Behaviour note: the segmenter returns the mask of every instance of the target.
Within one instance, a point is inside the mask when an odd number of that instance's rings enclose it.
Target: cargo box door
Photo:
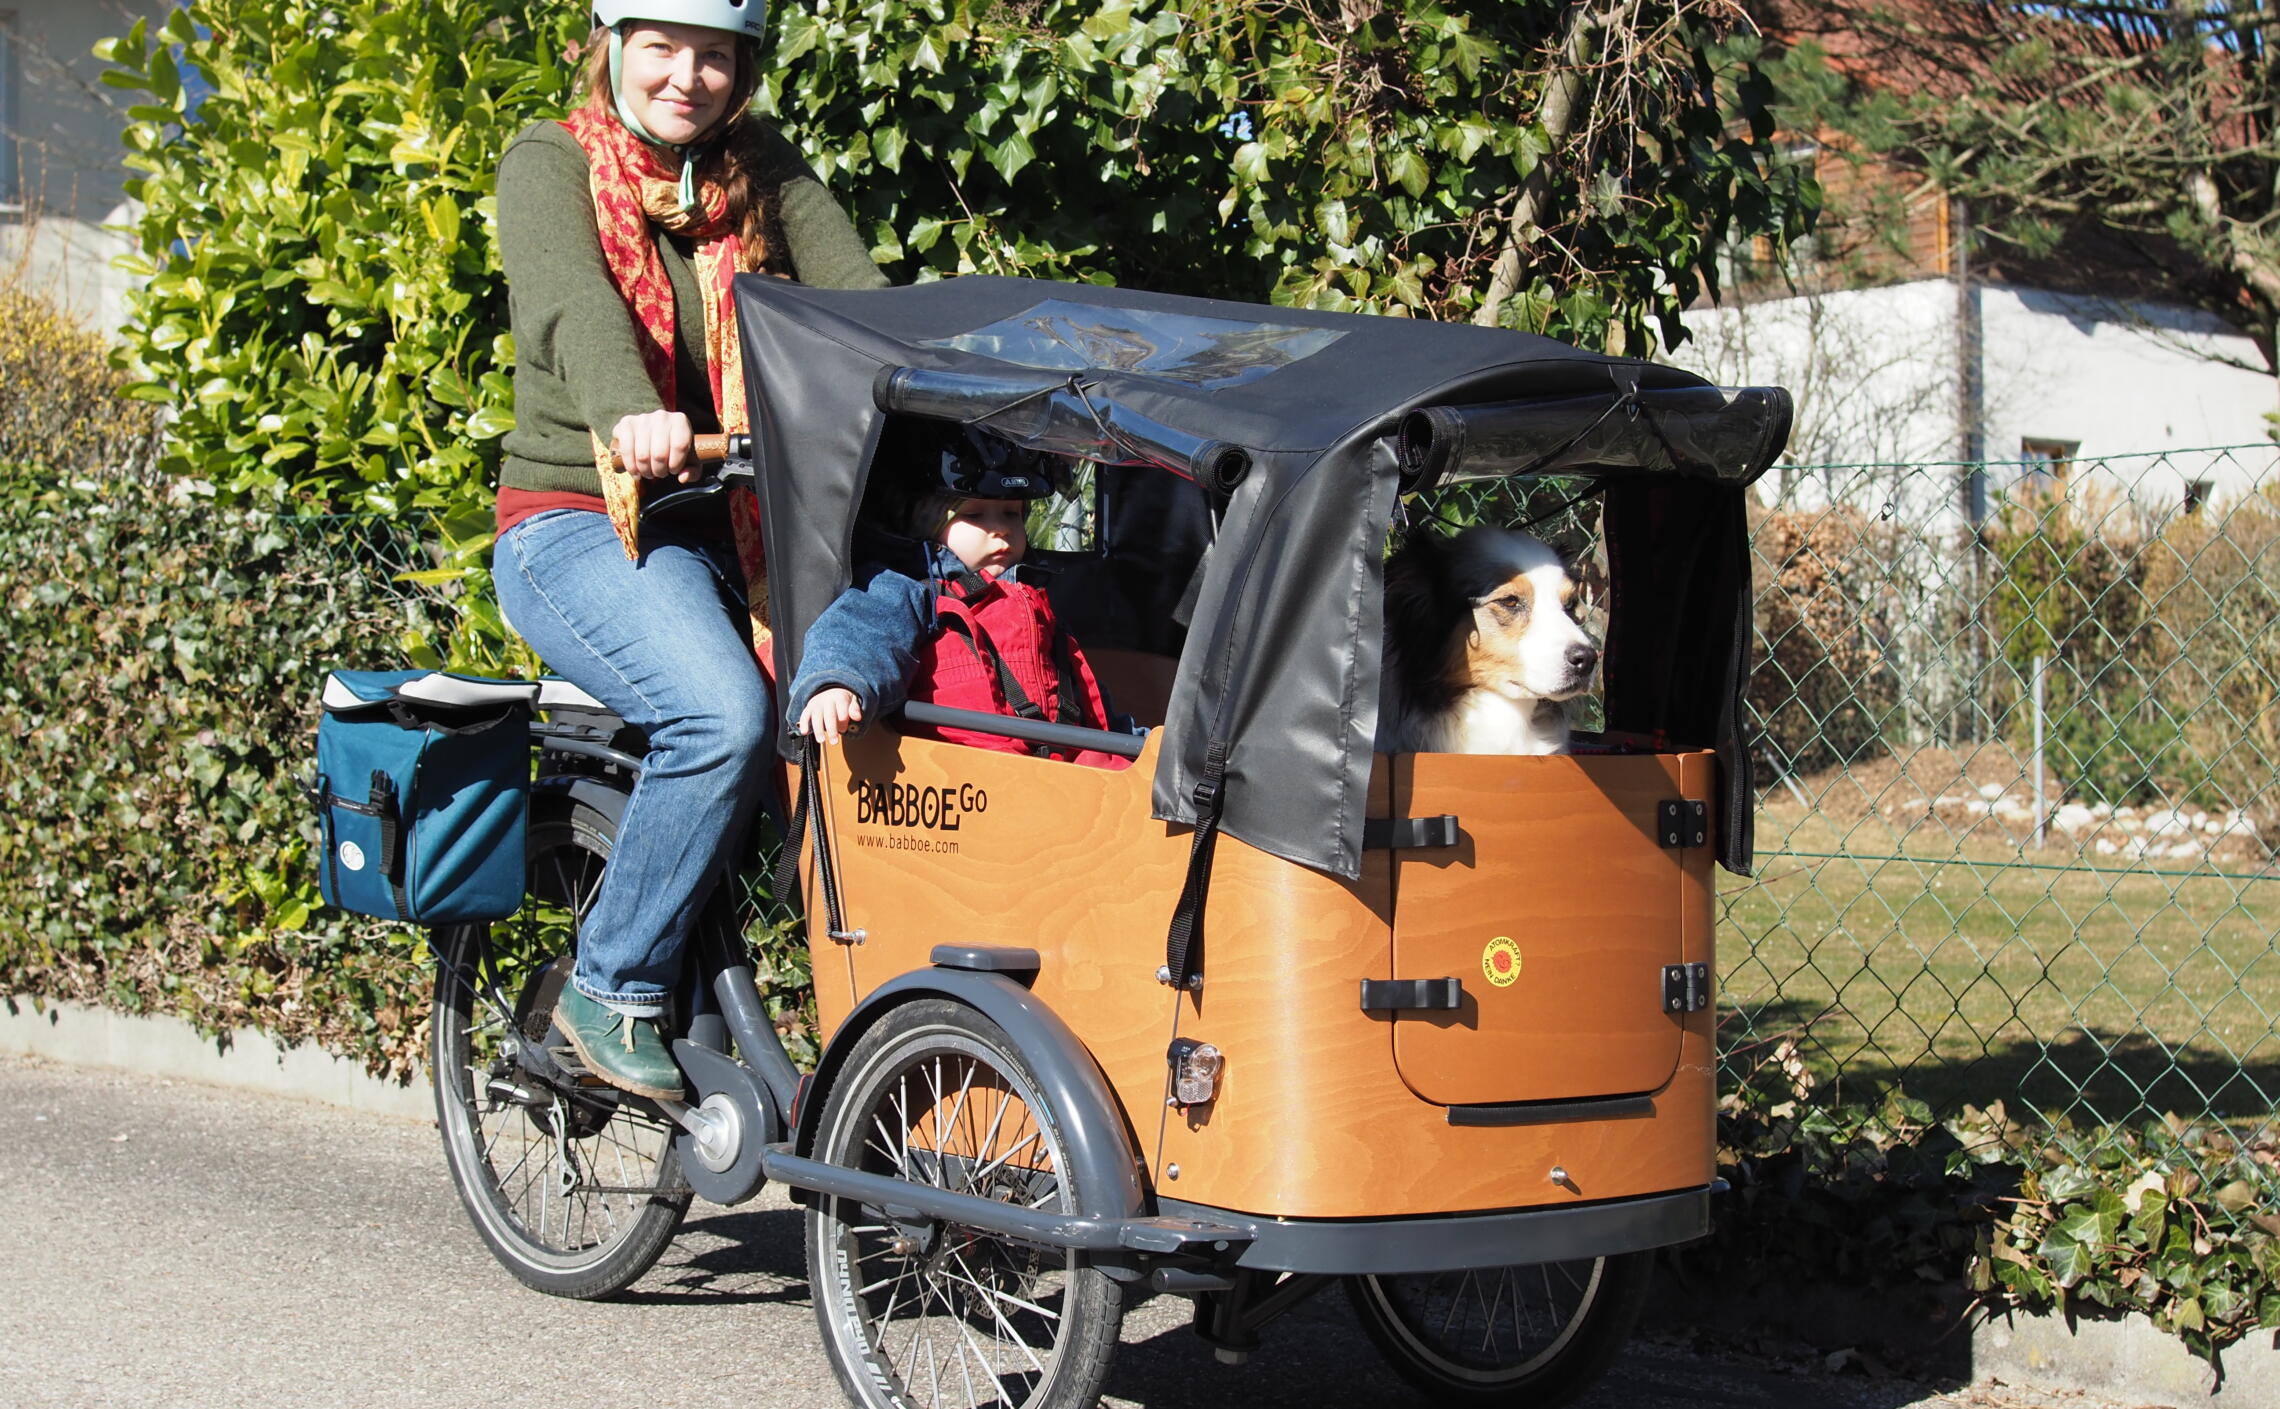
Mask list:
[[[1461,832],[1456,846],[1396,851],[1393,967],[1396,980],[1459,978],[1463,992],[1457,1009],[1393,1009],[1395,1062],[1406,1084],[1428,1102],[1461,1105],[1581,1100],[1654,1091],[1673,1076],[1682,1024],[1662,1007],[1663,970],[1686,962],[1680,850],[1666,848],[1657,833],[1658,804],[1682,798],[1679,757],[1670,756],[1518,757],[1418,754],[1395,759],[1393,813],[1404,818],[1455,814]]]

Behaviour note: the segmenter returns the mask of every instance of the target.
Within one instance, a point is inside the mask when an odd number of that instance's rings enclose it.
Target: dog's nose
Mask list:
[[[1567,648],[1565,659],[1572,672],[1579,677],[1588,674],[1595,668],[1598,658],[1598,651],[1588,644],[1575,643]]]

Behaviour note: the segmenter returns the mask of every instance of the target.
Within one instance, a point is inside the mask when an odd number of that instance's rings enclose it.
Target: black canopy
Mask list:
[[[1749,578],[1741,488],[1765,469],[1786,442],[1790,403],[1779,389],[1720,390],[1674,368],[1592,354],[1547,339],[1495,329],[1242,304],[1079,285],[979,276],[879,291],[833,291],[748,275],[736,284],[782,679],[796,674],[805,630],[851,578],[854,520],[886,413],[955,417],[1039,448],[1175,470],[1225,497],[1176,677],[1153,799],[1156,817],[1179,824],[1197,821],[1196,789],[1216,752],[1224,770],[1222,826],[1256,847],[1348,878],[1356,874],[1377,715],[1382,554],[1398,490],[1453,479],[1556,470],[1610,476],[1606,521],[1617,608],[1605,663],[1609,725],[1721,749],[1727,865],[1748,866],[1747,755],[1740,742],[1739,699],[1749,631]]]

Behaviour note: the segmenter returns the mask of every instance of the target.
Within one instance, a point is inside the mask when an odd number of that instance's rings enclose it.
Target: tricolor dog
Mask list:
[[[1570,725],[1563,703],[1584,691],[1599,661],[1599,647],[1574,617],[1578,587],[1553,549],[1529,534],[1479,526],[1450,539],[1427,532],[1413,533],[1385,565],[1385,632],[1377,745],[1379,750],[1539,755],[1566,752]]]

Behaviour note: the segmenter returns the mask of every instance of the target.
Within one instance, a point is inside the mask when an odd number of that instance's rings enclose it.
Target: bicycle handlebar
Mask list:
[[[691,459],[701,466],[714,466],[729,460],[749,459],[751,442],[749,434],[722,434],[696,435],[693,439]],[[611,458],[613,467],[621,471],[625,469],[622,457],[613,449]]]
[[[687,482],[662,481],[656,489],[644,495],[638,520],[645,525],[653,519],[664,520],[711,499],[737,482],[752,484],[751,437],[747,434],[714,434],[695,436],[691,456],[698,465],[714,471]],[[622,459],[613,450],[612,463],[622,471]]]

